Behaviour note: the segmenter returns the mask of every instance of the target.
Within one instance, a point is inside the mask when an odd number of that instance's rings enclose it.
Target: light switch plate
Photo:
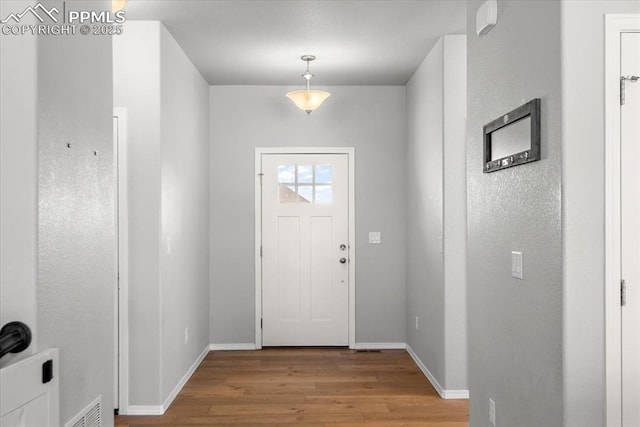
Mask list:
[[[379,232],[369,232],[369,243],[372,244],[380,244],[381,242],[381,233]]]
[[[521,280],[523,279],[523,256],[522,252],[512,251],[511,255],[512,263],[512,277]]]

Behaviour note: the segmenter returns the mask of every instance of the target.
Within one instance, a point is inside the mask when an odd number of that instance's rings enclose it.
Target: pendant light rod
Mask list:
[[[310,91],[310,81],[313,76],[314,76],[310,71],[310,61],[312,61],[316,59],[317,58],[313,55],[305,55],[301,56],[302,61],[306,61],[307,66],[306,68],[306,72],[302,75],[306,80],[306,89]]]

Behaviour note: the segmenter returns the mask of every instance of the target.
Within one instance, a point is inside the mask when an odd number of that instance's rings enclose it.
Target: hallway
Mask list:
[[[116,425],[132,427],[146,425],[222,425],[245,426],[268,425],[299,425],[319,427],[378,426],[467,427],[468,401],[441,399],[405,350],[391,350],[362,352],[339,348],[271,348],[258,351],[240,351],[210,352],[164,416],[116,416]]]

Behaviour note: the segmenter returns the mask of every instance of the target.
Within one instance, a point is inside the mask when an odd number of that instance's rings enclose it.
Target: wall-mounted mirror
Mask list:
[[[540,160],[540,99],[536,98],[490,122],[483,127],[484,135],[484,159],[483,172],[487,173],[535,161]]]

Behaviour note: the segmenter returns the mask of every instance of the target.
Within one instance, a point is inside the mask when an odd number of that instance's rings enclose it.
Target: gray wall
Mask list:
[[[129,298],[129,403],[133,405],[156,405],[160,400],[159,374],[160,370],[160,294],[159,290],[160,222],[161,161],[160,144],[160,24],[156,22],[127,22],[126,33],[114,39],[113,51],[114,73],[114,107],[126,107],[128,124],[127,144],[128,178],[129,274],[128,280]]]
[[[480,2],[475,1],[468,4],[468,125],[467,129],[468,281],[470,420],[473,426],[488,425],[489,397],[495,400],[499,426],[559,426],[563,424],[562,387],[562,290],[561,157],[561,104],[560,2],[499,1],[498,25],[483,38],[475,35],[475,18]],[[482,174],[482,125],[535,97],[542,99],[542,161],[489,174]],[[524,280],[511,279],[511,254],[514,249],[524,253]]]
[[[443,71],[444,77],[443,94],[443,168],[444,250],[444,275],[445,335],[444,349],[446,358],[444,388],[451,390],[468,390],[467,375],[467,325],[466,302],[466,250],[467,246],[466,221],[466,164],[464,160],[466,155],[466,82],[467,78],[466,55],[466,35],[444,36],[444,52]]]
[[[130,406],[161,405],[197,358],[209,344],[208,315],[209,286],[208,225],[208,147],[208,85],[160,22],[128,22],[124,35],[114,38],[114,106],[127,108],[128,136],[129,266]],[[189,337],[185,343],[185,331],[188,327]]]
[[[115,262],[112,113],[112,76],[111,37],[103,36],[41,36],[38,41],[38,95],[39,195],[37,316],[39,348],[58,347],[60,351],[60,368],[61,422],[65,423],[98,396],[102,396],[104,425],[113,424],[114,292],[115,281],[114,272]],[[110,1],[89,1],[85,2],[67,2],[67,7],[88,10],[110,10]]]
[[[444,284],[443,255],[440,250],[440,241],[443,235],[443,117],[444,77],[443,73],[444,43],[440,38],[407,85],[407,125],[408,129],[407,170],[407,216],[407,309],[408,343],[439,382],[443,384],[445,379],[444,328]],[[419,317],[419,330],[415,328],[415,316]]]
[[[12,321],[22,321],[30,327],[32,334],[32,345],[22,353],[5,355],[0,362],[0,368],[30,354],[37,348],[36,297],[37,253],[37,225],[38,207],[37,200],[38,152],[37,129],[37,37],[28,34],[20,37],[0,35],[2,45],[0,63],[0,176],[0,282],[0,326]],[[32,3],[28,1],[2,1],[0,5],[0,16],[5,17],[10,13],[23,10]]]
[[[604,218],[605,201],[604,116],[604,13],[640,13],[640,3],[636,1],[562,1],[562,48],[563,122],[562,126],[563,209],[564,312],[564,426],[605,425],[605,301],[604,286],[605,249]]]
[[[408,131],[407,166],[407,342],[443,388],[449,390],[463,390],[467,388],[466,361],[466,307],[465,303],[466,281],[465,261],[466,255],[466,165],[464,159],[466,147],[465,133],[466,100],[466,35],[446,36],[439,40],[407,84],[407,127]],[[419,319],[419,326],[416,330],[416,315]]]
[[[210,94],[211,161],[210,165],[211,235],[210,265],[211,269],[211,343],[254,343],[254,148],[282,146],[352,146],[356,147],[356,323],[356,342],[404,342],[406,329],[405,268],[405,224],[406,207],[405,174],[405,87],[336,86],[329,89],[332,95],[323,106],[309,116],[295,107],[284,95],[291,87],[265,86],[211,86]],[[369,231],[382,231],[382,245],[367,244]]]
[[[161,61],[161,104],[162,176],[161,239],[164,250],[160,254],[161,270],[162,329],[161,342],[161,398],[165,399],[209,343],[209,168],[209,94],[208,85],[163,25],[160,30]],[[185,331],[188,327],[188,341],[185,343]]]

